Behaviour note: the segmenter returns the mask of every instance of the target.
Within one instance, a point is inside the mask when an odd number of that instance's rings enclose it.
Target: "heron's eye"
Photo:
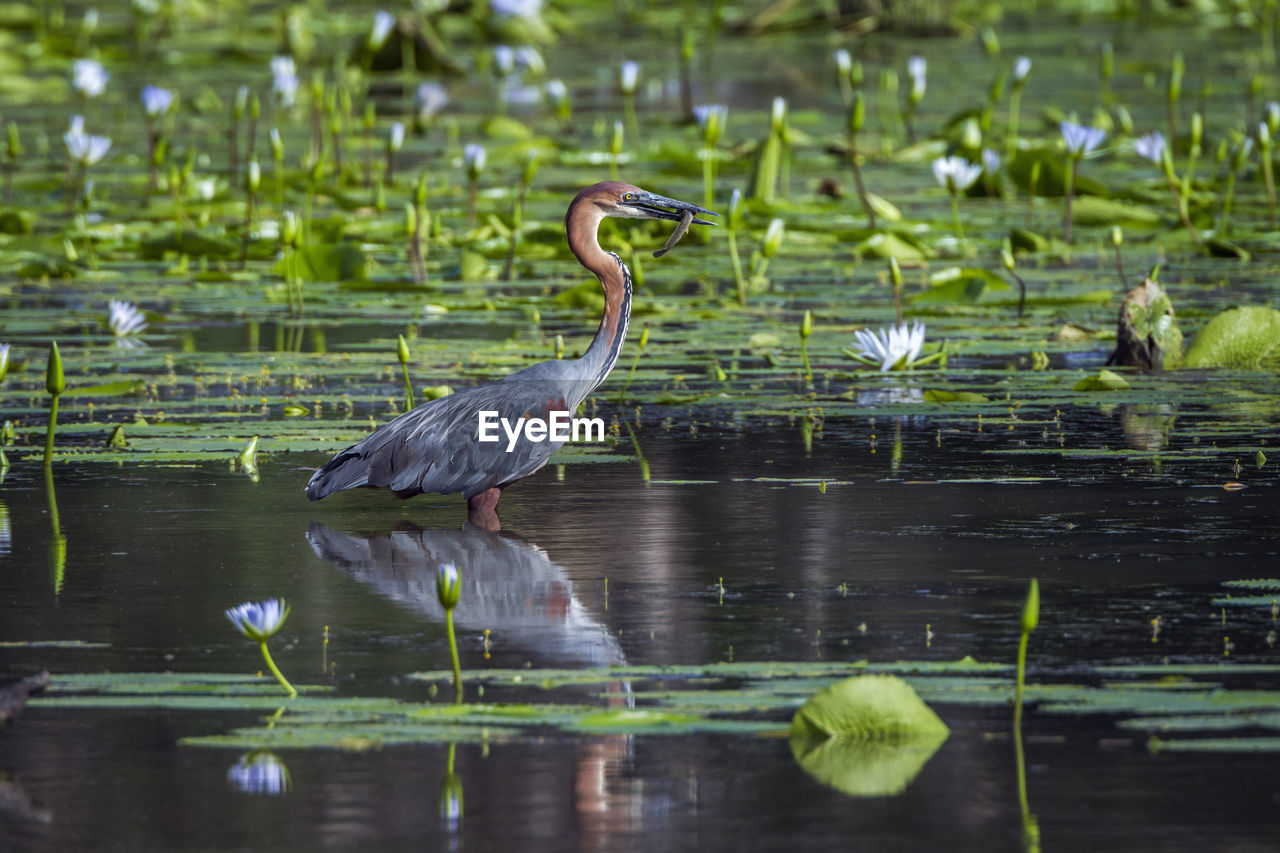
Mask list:
[[[630,202],[636,200],[636,196],[635,193],[629,192],[623,195],[623,200]]]

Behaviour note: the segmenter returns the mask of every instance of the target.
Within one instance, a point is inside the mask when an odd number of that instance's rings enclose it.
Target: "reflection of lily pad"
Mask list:
[[[909,684],[894,676],[867,675],[848,678],[815,694],[792,718],[790,744],[797,762],[818,781],[852,796],[889,796],[903,791],[950,733],[940,718],[921,700]]]

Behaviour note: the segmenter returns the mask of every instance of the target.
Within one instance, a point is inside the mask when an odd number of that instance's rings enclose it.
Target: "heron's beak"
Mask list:
[[[686,210],[711,216],[719,216],[719,214],[696,205],[647,192],[642,192],[637,201],[631,203],[631,206],[643,212],[650,218],[671,221],[681,221]],[[713,225],[717,223],[698,218],[692,218],[692,224]]]

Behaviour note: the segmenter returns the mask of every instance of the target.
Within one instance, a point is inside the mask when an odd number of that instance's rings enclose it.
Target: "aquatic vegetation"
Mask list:
[[[1101,128],[1083,126],[1069,121],[1063,121],[1060,126],[1061,135],[1067,152],[1066,169],[1064,227],[1064,241],[1070,244],[1072,233],[1072,202],[1074,197],[1076,173],[1079,161],[1092,153],[1101,144],[1107,132]]]
[[[59,398],[66,389],[66,384],[61,355],[56,341],[51,341],[46,368],[46,390],[50,397],[50,406],[48,423],[46,431],[46,440],[43,460],[46,470],[51,464],[57,422]]]
[[[247,602],[225,610],[226,616],[235,628],[246,637],[258,643],[264,659],[269,669],[290,697],[294,698],[298,695],[296,690],[279,670],[269,652],[267,644],[268,639],[278,632],[289,614],[290,608],[283,599],[268,599],[261,602]]]
[[[909,325],[905,323],[877,330],[865,329],[855,331],[855,338],[862,351],[855,355],[849,350],[844,351],[855,359],[871,365],[878,365],[881,371],[910,369],[920,363],[918,359],[925,340],[925,325],[917,319]]]
[[[1123,298],[1117,325],[1117,344],[1107,363],[1153,370],[1178,367],[1183,361],[1183,336],[1177,322],[1172,302],[1165,291],[1156,280],[1158,270],[1154,270],[1142,283]]]
[[[794,715],[790,729],[790,745],[797,762],[819,781],[852,796],[889,796],[903,791],[947,738],[950,731],[934,711],[925,704],[906,681],[891,675],[864,675],[847,678],[813,695]]]
[[[953,222],[958,240],[964,246],[965,240],[959,213],[959,196],[973,185],[982,174],[983,167],[956,156],[936,158],[931,166],[936,180],[950,195]]]
[[[72,87],[87,98],[97,98],[104,93],[110,77],[101,63],[92,59],[78,59],[73,64],[73,76]]]
[[[130,302],[121,300],[110,300],[109,305],[109,314],[107,324],[112,333],[117,337],[122,337],[140,334],[148,325],[144,313],[139,310]]]
[[[440,564],[436,576],[436,586],[437,598],[445,613],[447,634],[453,671],[453,679],[455,694],[455,702],[461,703],[463,696],[463,685],[453,620],[453,612],[458,603],[460,595],[459,572],[455,564]]]
[[[1040,604],[1039,587],[1037,578],[1032,578],[1030,582],[1020,619],[1020,636],[1017,663],[1014,713],[1014,728],[1020,726],[1025,678],[1027,645],[1030,634],[1038,627]]]
[[[1249,306],[1230,309],[1215,316],[1196,334],[1187,350],[1183,366],[1190,368],[1223,367],[1241,369],[1255,369],[1274,366],[1280,359],[1280,311],[1262,306]]]

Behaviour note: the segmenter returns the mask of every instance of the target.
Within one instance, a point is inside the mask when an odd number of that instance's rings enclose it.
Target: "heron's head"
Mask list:
[[[570,210],[582,202],[594,205],[602,216],[673,221],[680,221],[686,211],[713,216],[718,214],[696,205],[652,193],[626,183],[614,181],[606,181],[591,186],[579,193]],[[711,225],[716,223],[700,218],[692,218],[692,224]]]

